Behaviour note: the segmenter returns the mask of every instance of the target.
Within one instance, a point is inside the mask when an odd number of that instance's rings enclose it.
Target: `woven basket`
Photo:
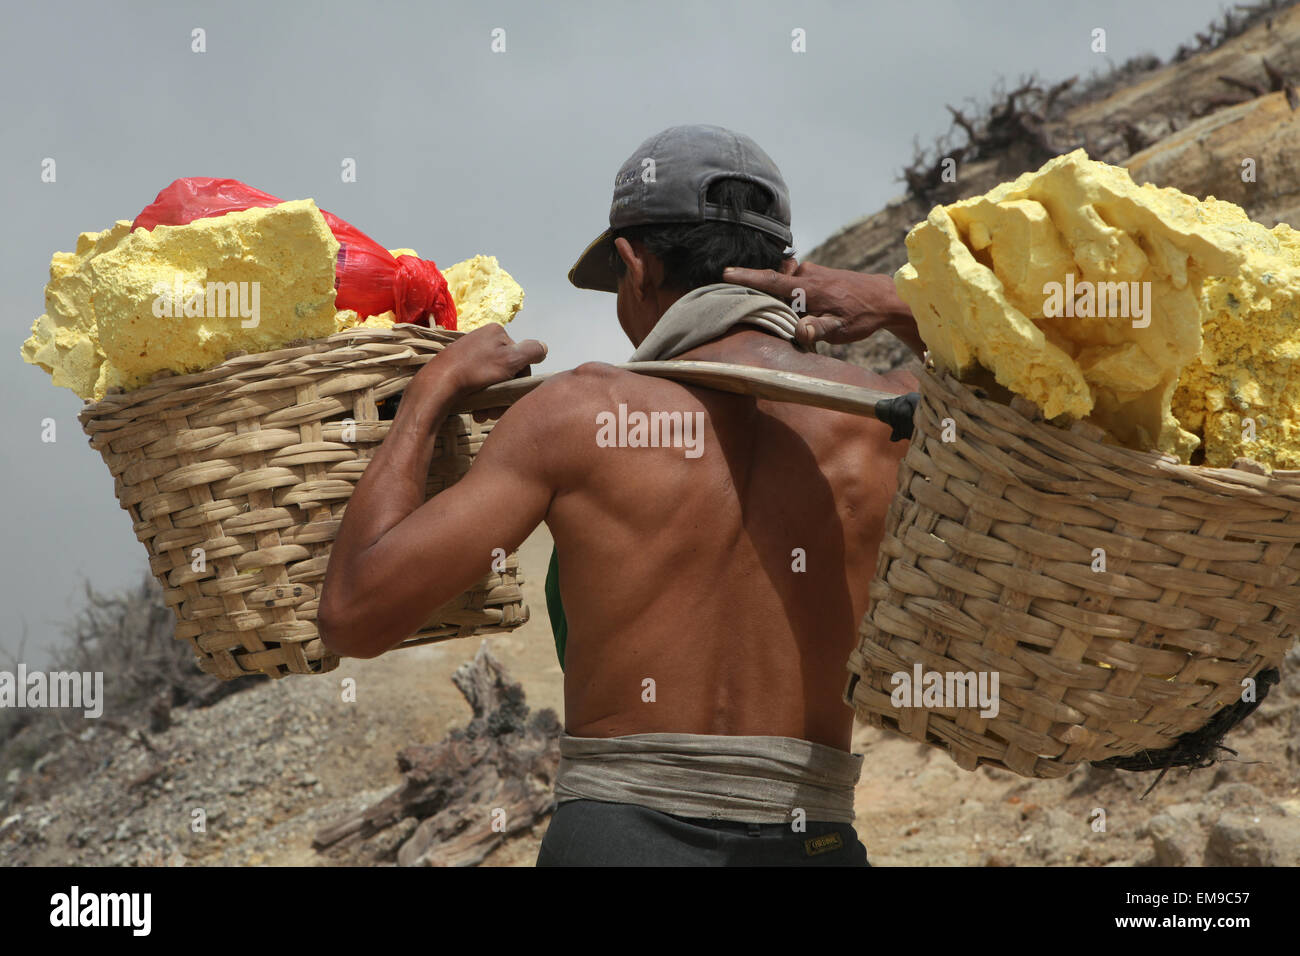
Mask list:
[[[314,622],[330,548],[349,497],[391,422],[380,419],[379,402],[401,392],[417,371],[459,333],[403,325],[396,329],[356,329],[270,352],[235,355],[212,369],[181,376],[160,376],[146,386],[85,405],[78,418],[114,477],[119,504],[132,515],[135,533],[148,549],[151,567],[177,616],[176,637],[189,641],[203,670],[223,680],[249,674],[323,673],[337,667],[339,659],[325,651]],[[509,555],[504,572],[491,574],[438,612],[401,647],[514,628],[528,620],[516,556]],[[470,414],[452,414],[437,437],[427,490],[431,497],[467,472],[493,422],[476,423]]]
[[[1059,778],[1078,764],[1170,747],[1242,697],[1243,679],[1280,665],[1291,643],[1300,611],[1300,471],[1265,473],[1256,463],[1239,461],[1233,469],[1184,466],[1169,457],[1104,444],[1099,429],[1081,422],[1068,431],[1040,420],[1030,403],[998,404],[952,377],[924,372],[914,438],[902,464],[858,647],[851,655],[845,699],[864,721],[943,747],[963,769],[988,764],[1028,777]],[[915,678],[918,663],[922,674],[994,673],[999,677],[999,713],[983,718],[977,706],[894,706],[895,673]],[[956,434],[943,442],[943,420],[951,419]],[[1105,571],[1098,570],[1096,549],[1104,549]],[[930,703],[961,703],[955,695]]]

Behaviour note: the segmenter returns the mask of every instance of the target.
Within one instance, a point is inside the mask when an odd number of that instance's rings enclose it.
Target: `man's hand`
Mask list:
[[[530,373],[530,364],[544,360],[547,353],[546,345],[536,340],[513,341],[502,326],[496,323],[490,323],[465,335],[445,348],[415,376],[411,387],[422,386],[421,377],[441,380],[453,389],[456,397],[463,397],[502,381]]]
[[[800,318],[796,332],[799,341],[809,348],[818,340],[841,344],[864,339],[883,327],[896,335],[920,357],[925,350],[909,308],[897,297],[892,277],[824,267],[808,263],[799,264],[789,258],[780,271],[730,268],[724,270],[722,280],[760,290],[790,303],[797,289],[803,289],[805,314]]]
[[[546,346],[533,340],[514,343],[500,325],[493,323],[460,337],[423,366],[406,389],[386,438],[367,466],[351,496],[331,550],[316,623],[328,650],[346,656],[375,656],[414,632],[435,608],[469,586],[488,569],[488,551],[476,552],[477,540],[496,542],[512,551],[544,516],[551,494],[532,473],[527,484],[518,466],[497,469],[482,467],[492,457],[480,452],[478,467],[450,489],[427,501],[425,492],[438,431],[458,398],[528,371],[529,363],[545,358]],[[483,530],[488,501],[501,530]],[[516,449],[536,450],[523,439],[516,439]],[[531,493],[522,507],[524,485]],[[472,504],[457,504],[468,497]]]

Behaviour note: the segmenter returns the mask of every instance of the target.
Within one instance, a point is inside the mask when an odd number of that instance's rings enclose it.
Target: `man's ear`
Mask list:
[[[645,253],[637,250],[627,238],[619,237],[614,240],[615,249],[626,267],[629,286],[636,298],[647,299],[656,285]]]
[[[797,259],[791,257],[783,260],[779,272],[786,275],[793,275],[799,266]]]

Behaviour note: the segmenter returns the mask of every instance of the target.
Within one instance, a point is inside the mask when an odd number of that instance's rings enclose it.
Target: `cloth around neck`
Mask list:
[[[747,287],[726,283],[713,283],[688,292],[669,307],[632,355],[631,361],[654,361],[671,359],[718,337],[737,325],[750,325],[789,341],[802,350],[795,336],[798,316],[788,305],[772,296]]]

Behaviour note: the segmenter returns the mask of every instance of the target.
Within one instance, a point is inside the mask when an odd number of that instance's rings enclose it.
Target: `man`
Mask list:
[[[863,758],[850,753],[853,712],[840,699],[904,443],[890,443],[888,425],[863,417],[692,387],[589,363],[549,380],[505,412],[464,479],[426,503],[422,494],[438,426],[462,397],[516,375],[546,355],[537,341],[514,342],[495,325],[460,338],[422,369],[407,388],[388,436],[357,486],[333,548],[318,616],[326,647],[345,656],[374,657],[395,645],[489,569],[493,548],[514,549],[544,520],[556,544],[565,617],[565,735],[553,816],[538,864],[867,864],[866,852],[853,829],[853,792]],[[673,127],[645,141],[616,177],[609,229],[587,248],[569,276],[580,287],[616,292],[618,321],[642,357],[748,364],[901,393],[916,387],[909,375],[882,377],[805,349],[817,336],[859,334],[867,327],[893,327],[919,352],[914,323],[886,280],[800,266],[790,257],[789,200],[778,169],[751,139],[717,127]],[[803,321],[780,299],[721,279],[728,265],[750,270],[734,277],[787,295],[802,287],[811,309],[835,315]],[[639,412],[664,426],[652,444],[628,426]]]

